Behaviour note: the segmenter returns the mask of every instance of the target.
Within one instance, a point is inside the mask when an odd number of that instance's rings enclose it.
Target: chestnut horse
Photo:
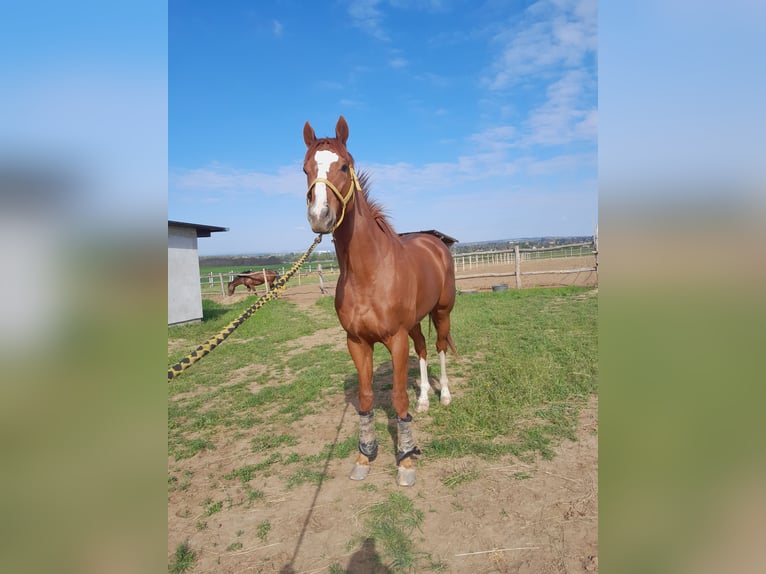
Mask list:
[[[314,233],[332,233],[339,263],[340,275],[336,284],[335,307],[340,322],[347,334],[347,346],[358,373],[359,385],[359,454],[350,478],[357,480],[365,479],[378,448],[373,422],[373,346],[381,342],[391,353],[393,369],[392,403],[397,415],[397,448],[398,484],[409,487],[415,483],[414,455],[420,454],[413,437],[407,385],[409,337],[413,340],[420,367],[420,388],[417,411],[425,411],[429,408],[426,342],[421,330],[421,320],[430,315],[437,334],[436,347],[440,360],[440,401],[445,406],[451,402],[445,363],[447,346],[455,353],[450,331],[450,315],[456,296],[453,260],[448,246],[434,235],[422,233],[397,234],[377,203],[368,196],[366,174],[355,175],[353,158],[346,147],[349,131],[345,118],[340,116],[336,126],[336,138],[318,138],[307,121],[302,132],[307,149],[303,167],[308,179],[308,220]]]
[[[265,284],[263,271],[256,272],[246,271],[237,274],[234,280],[228,283],[227,291],[229,296],[232,296],[237,286],[244,284],[249,292],[255,291],[255,286]],[[274,282],[279,278],[279,274],[275,271],[270,269],[265,271],[265,275],[269,288],[273,288]]]

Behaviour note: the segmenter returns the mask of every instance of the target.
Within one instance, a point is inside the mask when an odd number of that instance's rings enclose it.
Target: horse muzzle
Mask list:
[[[326,204],[318,213],[310,206],[308,207],[307,214],[307,218],[314,233],[328,234],[332,232],[334,228],[336,220],[335,214]]]

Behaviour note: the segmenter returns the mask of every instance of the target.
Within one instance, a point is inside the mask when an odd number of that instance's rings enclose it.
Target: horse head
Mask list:
[[[330,233],[335,231],[344,220],[348,204],[352,201],[355,191],[361,191],[354,169],[354,160],[346,148],[349,131],[345,118],[341,114],[336,125],[336,138],[317,138],[313,129],[307,120],[304,126],[303,135],[307,150],[304,160],[303,170],[307,177],[308,186],[307,197],[307,217],[312,229],[316,233]]]

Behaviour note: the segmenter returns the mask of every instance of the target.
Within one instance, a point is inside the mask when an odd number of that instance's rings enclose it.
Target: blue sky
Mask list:
[[[304,250],[314,237],[305,218],[302,127],[308,119],[319,137],[333,135],[338,115],[344,115],[350,127],[348,146],[359,169],[371,173],[371,195],[385,206],[398,232],[436,228],[465,242],[540,235],[591,234],[597,217],[597,13],[595,0],[521,2],[461,0],[363,0],[323,2],[286,1],[228,2],[170,1],[168,14],[169,162],[168,218],[227,227],[231,230],[200,241],[201,255]],[[332,248],[328,237],[319,249]]]

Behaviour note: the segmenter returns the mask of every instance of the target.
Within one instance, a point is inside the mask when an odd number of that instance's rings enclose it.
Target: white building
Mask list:
[[[228,228],[173,221],[168,220],[168,325],[174,325],[200,321],[203,315],[202,306],[198,249],[198,237],[210,237],[211,233],[228,231]]]

